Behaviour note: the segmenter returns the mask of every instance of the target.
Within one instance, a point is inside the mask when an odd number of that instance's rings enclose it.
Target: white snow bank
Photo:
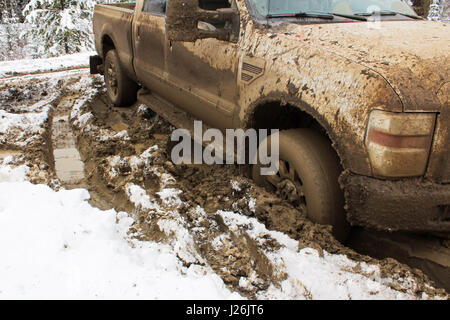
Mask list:
[[[186,264],[197,264],[204,265],[205,261],[197,251],[193,238],[185,226],[185,221],[176,209],[183,203],[178,196],[182,191],[175,189],[164,189],[158,193],[163,203],[171,209],[161,207],[156,199],[147,194],[147,192],[139,186],[130,183],[126,185],[126,191],[130,201],[134,203],[137,208],[150,209],[159,215],[158,226],[170,239],[169,242],[177,256]],[[209,267],[204,271],[213,272]]]
[[[188,268],[184,267],[170,246],[158,243],[133,241],[128,238],[127,232],[133,220],[124,213],[117,214],[114,210],[104,211],[91,207],[86,200],[90,197],[88,192],[82,189],[56,192],[44,185],[33,185],[27,182],[2,182],[0,187],[0,298],[31,298],[48,299],[85,298],[89,299],[104,298],[181,299],[235,299],[241,297],[235,293],[231,293],[220,278],[203,267],[194,264]]]
[[[89,64],[89,56],[95,54],[95,52],[84,52],[75,54],[43,59],[31,59],[7,61],[0,62],[0,78],[5,76],[21,74],[53,71],[63,69],[83,67],[87,67]]]

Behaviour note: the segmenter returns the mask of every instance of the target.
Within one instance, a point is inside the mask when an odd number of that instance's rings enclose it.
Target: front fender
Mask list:
[[[240,111],[240,117],[244,127],[250,127],[256,110],[261,106],[271,102],[278,102],[280,107],[287,104],[295,107],[306,113],[315,119],[327,133],[332,142],[335,149],[340,157],[343,168],[355,173],[368,176],[373,175],[365,142],[366,130],[370,113],[374,108],[389,111],[401,111],[401,102],[392,88],[386,83],[382,77],[375,73],[358,65],[354,65],[360,70],[334,77],[328,76],[325,80],[323,75],[316,75],[323,79],[319,83],[313,75],[300,77],[284,78],[280,74],[266,70],[265,75],[246,87],[241,92],[241,100],[248,101]],[[285,72],[288,68],[282,68]]]

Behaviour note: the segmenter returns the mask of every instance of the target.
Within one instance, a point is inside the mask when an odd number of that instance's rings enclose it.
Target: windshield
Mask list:
[[[403,0],[250,0],[261,15],[265,16],[272,15],[276,16],[300,13],[330,13],[346,15],[367,14],[386,11],[397,12],[401,14],[415,16],[417,15],[411,7]]]

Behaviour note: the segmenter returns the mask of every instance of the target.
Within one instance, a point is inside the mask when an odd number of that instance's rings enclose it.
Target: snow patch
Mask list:
[[[118,213],[113,210],[104,211],[91,207],[87,201],[89,194],[87,190],[64,190],[57,192],[44,185],[33,185],[27,182],[1,182],[0,187],[0,251],[2,255],[0,262],[0,299],[34,299],[121,299],[125,298],[142,299],[237,299],[241,298],[238,294],[230,292],[220,278],[205,267],[195,266],[187,267],[183,265],[178,257],[180,252],[175,251],[170,245],[151,242],[141,242],[129,238],[127,234],[133,221],[126,213]],[[180,250],[185,248],[184,241],[179,244]],[[182,237],[190,236],[185,233]]]
[[[24,74],[46,72],[72,68],[78,68],[87,67],[89,64],[89,56],[96,54],[92,51],[90,52],[86,52],[44,59],[30,59],[6,61],[0,62],[0,78],[10,75]]]
[[[0,183],[5,182],[19,182],[26,181],[27,179],[27,175],[29,172],[29,167],[25,165],[23,165],[16,167],[12,167],[8,165],[5,165],[11,163],[11,159],[13,161],[10,157],[4,159],[3,164],[0,168]]]

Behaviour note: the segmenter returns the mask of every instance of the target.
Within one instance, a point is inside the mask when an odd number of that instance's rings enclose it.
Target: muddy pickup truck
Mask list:
[[[108,96],[114,106],[132,105],[137,98],[178,127],[192,126],[191,119],[201,120],[210,127],[222,130],[229,128],[279,129],[280,161],[277,175],[261,176],[259,170],[253,169],[254,180],[279,194],[294,205],[306,207],[309,217],[317,223],[332,225],[336,237],[343,239],[350,225],[385,231],[402,231],[437,234],[446,237],[450,235],[450,80],[450,25],[422,20],[404,0],[141,0],[134,3],[96,5],[94,16],[95,43],[98,55],[91,57],[91,72],[104,74]]]

